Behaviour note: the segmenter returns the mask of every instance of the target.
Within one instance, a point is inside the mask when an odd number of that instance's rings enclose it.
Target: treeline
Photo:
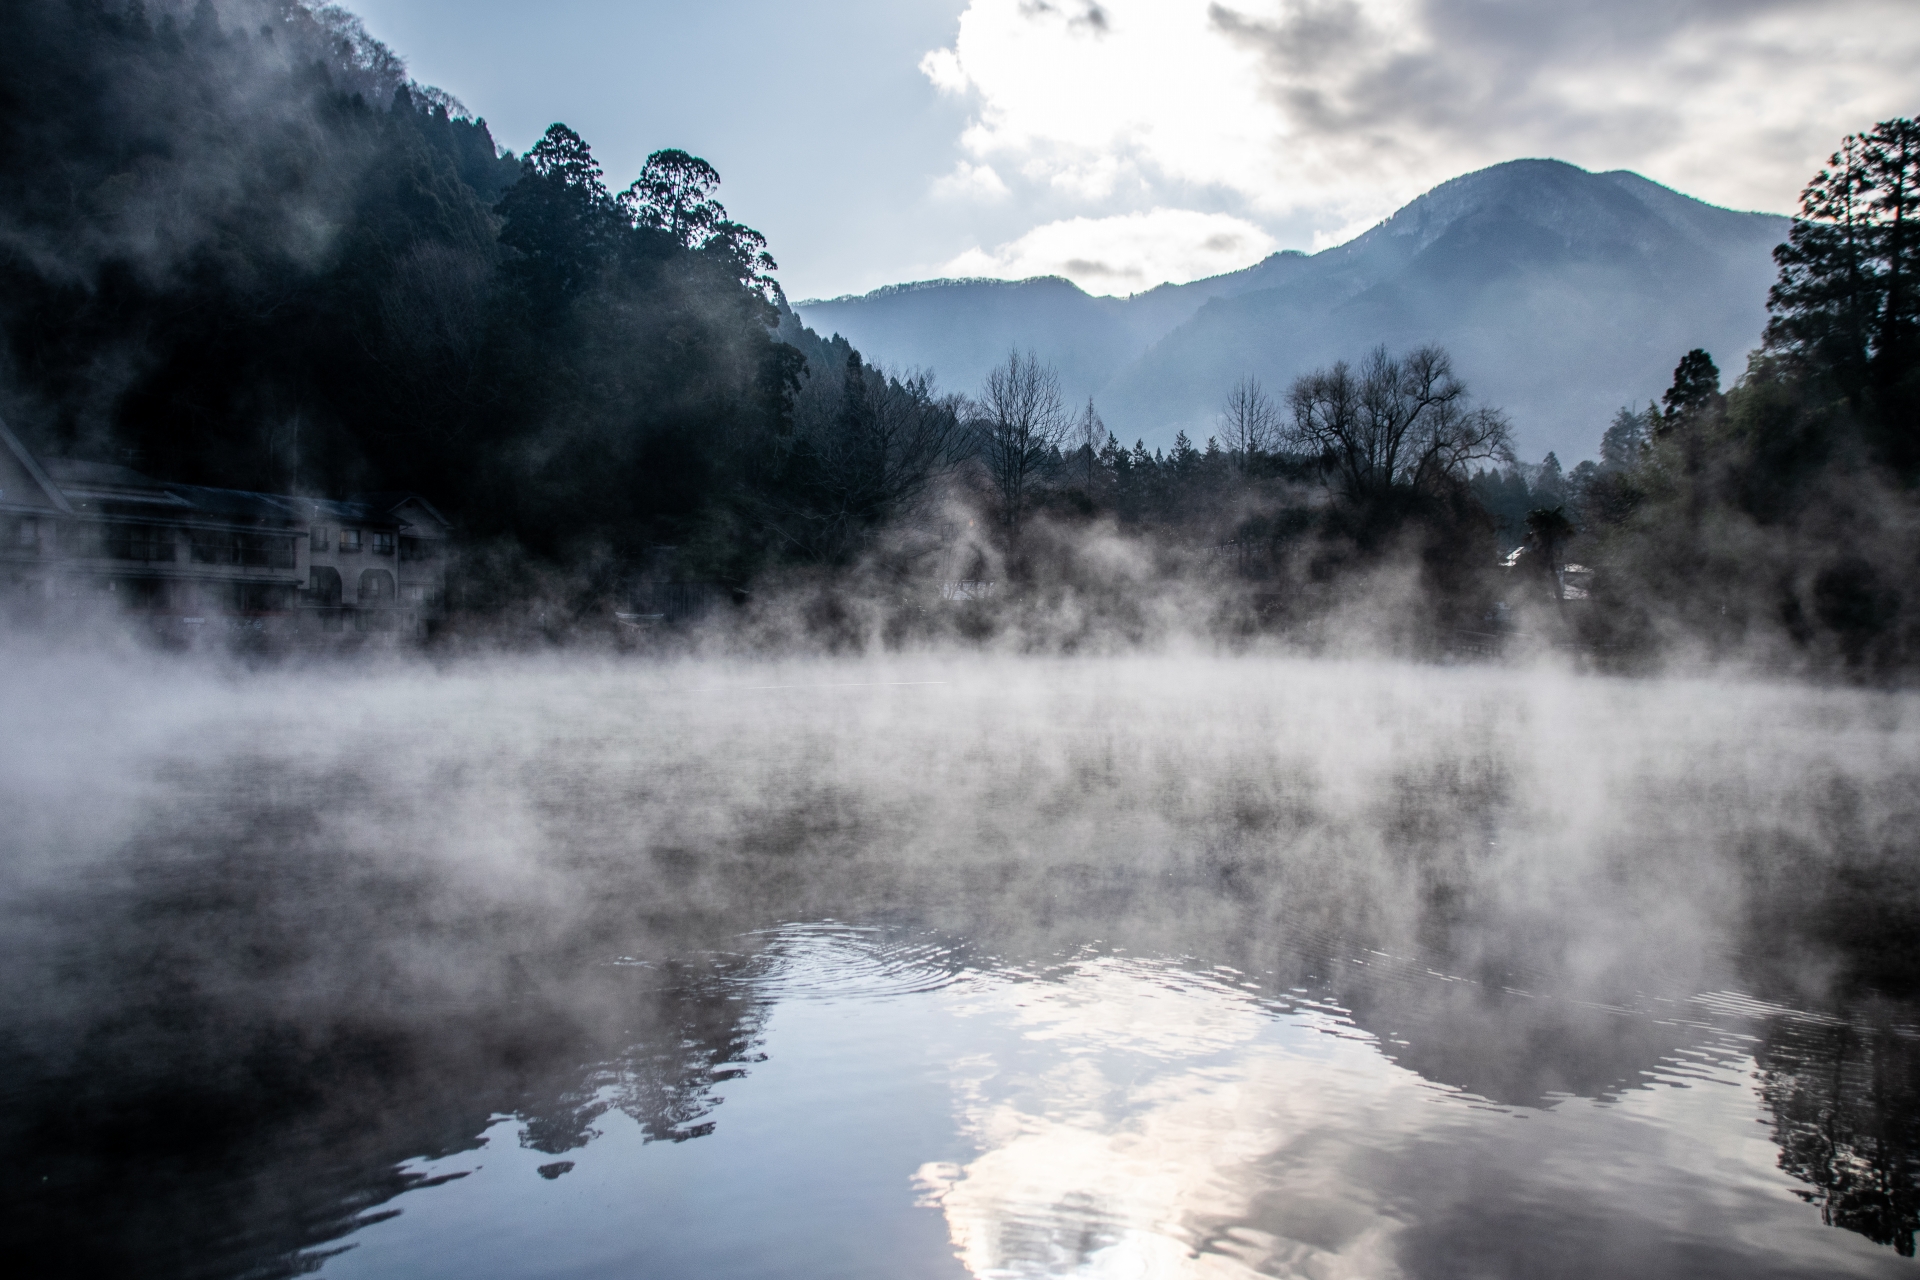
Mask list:
[[[21,0],[0,22],[0,412],[39,449],[124,463],[168,479],[271,491],[419,490],[446,509],[471,546],[512,546],[545,561],[634,561],[669,543],[704,577],[739,580],[801,533],[821,495],[795,431],[795,398],[815,362],[840,355],[794,325],[786,337],[764,238],[726,216],[713,167],[678,150],[657,151],[629,186],[611,191],[585,140],[557,124],[522,158],[499,152],[485,124],[444,94],[407,81],[403,64],[342,9],[290,0],[200,0],[191,7],[112,0]]]
[[[1757,661],[1769,666],[1893,673],[1920,660],[1920,142],[1920,124],[1896,118],[1846,140],[1807,188],[1788,243],[1781,245],[1765,340],[1730,387],[1708,351],[1685,352],[1659,401],[1622,409],[1603,434],[1598,457],[1565,469],[1554,455],[1531,467],[1513,459],[1506,424],[1496,411],[1471,406],[1441,351],[1373,355],[1299,378],[1276,403],[1249,379],[1232,390],[1220,412],[1220,435],[1201,450],[1182,437],[1172,456],[1085,445],[1053,462],[1055,509],[1078,509],[1231,553],[1238,579],[1281,581],[1290,600],[1389,562],[1416,570],[1419,590],[1396,605],[1421,617],[1425,645],[1458,644],[1458,636],[1549,643],[1628,665],[1678,654]],[[1298,621],[1298,609],[1279,608],[1282,623]]]
[[[799,582],[927,627],[929,604],[961,587],[979,631],[1053,607],[1138,616],[1140,599],[1179,586],[1193,625],[1283,630],[1398,573],[1395,604],[1425,644],[1508,626],[1608,655],[1647,655],[1682,645],[1892,669],[1920,654],[1914,484],[1920,473],[1919,137],[1908,119],[1848,139],[1806,191],[1773,294],[1766,342],[1729,389],[1706,352],[1688,353],[1659,404],[1621,411],[1594,461],[1518,466],[1503,415],[1473,403],[1443,350],[1362,353],[1271,392],[1248,379],[1230,391],[1212,436],[1153,452],[1107,434],[1094,405],[1065,405],[1052,370],[1017,351],[979,388],[941,390],[928,372],[875,370],[843,340],[808,332],[780,296],[765,238],[728,216],[712,165],[664,148],[624,185],[607,180],[584,138],[557,124],[523,157],[500,152],[482,119],[422,85],[345,10],[296,0],[20,0],[0,22],[0,412],[42,451],[119,461],[173,480],[277,491],[419,490],[454,518],[467,551],[463,600],[484,609],[565,578],[574,617],[617,612],[639,578],[679,577],[768,601]]]
[[[1658,404],[1622,412],[1605,436],[1600,462],[1579,467],[1564,483],[1565,544],[1549,548],[1537,531],[1548,511],[1535,511],[1533,544],[1545,564],[1574,555],[1592,566],[1592,600],[1572,618],[1584,643],[1615,653],[1654,653],[1681,647],[1712,654],[1745,654],[1778,664],[1838,665],[1858,671],[1894,671],[1920,657],[1920,288],[1920,123],[1896,118],[1846,140],[1805,190],[1789,242],[1775,250],[1781,274],[1769,297],[1771,320],[1763,343],[1730,388],[1707,351],[1687,352]]]

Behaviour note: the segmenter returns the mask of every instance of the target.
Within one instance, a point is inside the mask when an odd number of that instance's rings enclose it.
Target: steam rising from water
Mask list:
[[[0,746],[0,801],[12,815],[5,872],[7,1135],[50,1240],[92,1216],[126,1226],[84,1246],[154,1272],[287,1267],[487,1133],[586,1161],[609,1123],[670,1143],[726,1131],[729,1096],[770,1072],[768,1030],[806,1006],[939,1010],[940,1025],[993,1028],[936,1054],[967,1150],[921,1155],[906,1165],[974,1274],[1021,1274],[1201,1250],[1263,1273],[1373,1273],[1460,1230],[1467,1207],[1392,1209],[1354,1133],[1414,1131],[1430,1096],[1523,1109],[1609,1099],[1684,1060],[1726,1084],[1749,1049],[1698,1031],[1772,1016],[1758,998],[1822,1009],[1866,982],[1906,982],[1920,740],[1911,696],[1712,679],[1625,682],[1526,670],[1184,655],[1070,660],[938,655],[867,661],[637,663],[539,660],[256,671],[16,653],[0,680],[14,730]],[[1006,1244],[1006,1214],[1088,1196],[1093,1245],[1057,1265]],[[1025,1093],[998,1085],[1024,1053]]]

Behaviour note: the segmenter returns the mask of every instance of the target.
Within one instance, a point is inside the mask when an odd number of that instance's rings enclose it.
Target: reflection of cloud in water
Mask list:
[[[959,1256],[975,1276],[1202,1277],[1256,1274],[1332,1277],[1397,1275],[1391,1242],[1399,1224],[1361,1174],[1349,1168],[1356,1144],[1385,1143],[1434,1124],[1433,1087],[1381,1057],[1372,1042],[1320,1014],[1277,1018],[1250,995],[1170,966],[1102,957],[1047,982],[995,982],[974,988],[969,1012],[1002,1016],[1020,1031],[1023,1050],[1044,1049],[1041,1066],[974,1058],[956,1071],[962,1125],[983,1151],[963,1167],[928,1165],[919,1173],[925,1196],[945,1211]]]
[[[1602,1024],[1621,1033],[1614,1075],[1513,1107],[1412,1070],[1405,1045],[1376,1039],[1336,1007],[1264,998],[1226,975],[1126,957],[1088,956],[1043,974],[987,973],[945,993],[971,1051],[952,1067],[958,1129],[978,1150],[969,1161],[923,1164],[915,1180],[922,1202],[943,1212],[956,1255],[974,1277],[1370,1277],[1581,1275],[1793,1276],[1880,1273],[1892,1259],[1830,1238],[1808,1218],[1781,1212],[1794,1196],[1840,1203],[1840,1193],[1806,1190],[1807,1170],[1784,1162],[1763,1124],[1781,1075],[1772,1064],[1765,1093],[1756,1089],[1755,1025],[1714,997],[1589,1023],[1590,1010],[1548,997],[1526,1004],[1529,1023],[1598,1041]],[[1491,1019],[1442,1023],[1460,1002],[1444,1003],[1424,1035],[1479,1043],[1490,1080],[1539,1079],[1551,1072],[1523,1060],[1561,1052],[1543,1036],[1490,1036]],[[1899,1190],[1869,1204],[1860,1192],[1828,1220],[1896,1244],[1858,1219],[1905,1208]],[[1828,1168],[1868,1166],[1854,1137],[1837,1160],[1810,1138],[1801,1144]],[[1431,978],[1429,995],[1475,985]]]

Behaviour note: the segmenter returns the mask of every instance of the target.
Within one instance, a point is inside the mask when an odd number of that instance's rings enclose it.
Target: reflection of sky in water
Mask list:
[[[1338,1009],[1260,991],[1257,976],[1091,952],[1040,972],[961,964],[952,948],[835,926],[789,928],[726,980],[768,1002],[755,1062],[717,1087],[711,1134],[686,1142],[656,1142],[616,1105],[601,1113],[569,1170],[527,1145],[518,1119],[497,1117],[481,1149],[416,1167],[427,1176],[466,1175],[399,1197],[399,1215],[362,1228],[325,1266],[326,1275],[1019,1276],[1152,1277],[1730,1276],[1907,1274],[1914,1264],[1850,1232],[1832,1230],[1796,1198],[1756,1093],[1748,1011],[1729,1001],[1700,1001],[1621,1019],[1664,1022],[1672,1038],[1612,1089],[1550,1098],[1546,1106],[1504,1106],[1420,1075]],[[1433,977],[1411,1002],[1446,985]]]

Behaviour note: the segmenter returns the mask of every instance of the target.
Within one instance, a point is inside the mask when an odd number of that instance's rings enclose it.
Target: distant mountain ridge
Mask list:
[[[1059,276],[1015,281],[927,281],[795,306],[808,326],[842,334],[873,361],[932,368],[948,389],[972,390],[1010,347],[1032,348],[1059,367],[1070,399],[1092,398],[1115,433],[1163,446],[1182,428],[1201,440],[1213,430],[1220,400],[1238,376],[1256,373],[1278,394],[1301,372],[1385,344],[1398,350],[1432,340],[1447,345],[1476,394],[1512,414],[1523,455],[1590,456],[1615,408],[1658,395],[1683,352],[1704,346],[1731,378],[1764,329],[1766,292],[1775,275],[1771,249],[1786,238],[1789,218],[1714,207],[1627,171],[1592,173],[1555,160],[1516,160],[1442,183],[1352,241],[1316,254],[1280,253],[1242,271],[1124,297],[1093,297]]]

